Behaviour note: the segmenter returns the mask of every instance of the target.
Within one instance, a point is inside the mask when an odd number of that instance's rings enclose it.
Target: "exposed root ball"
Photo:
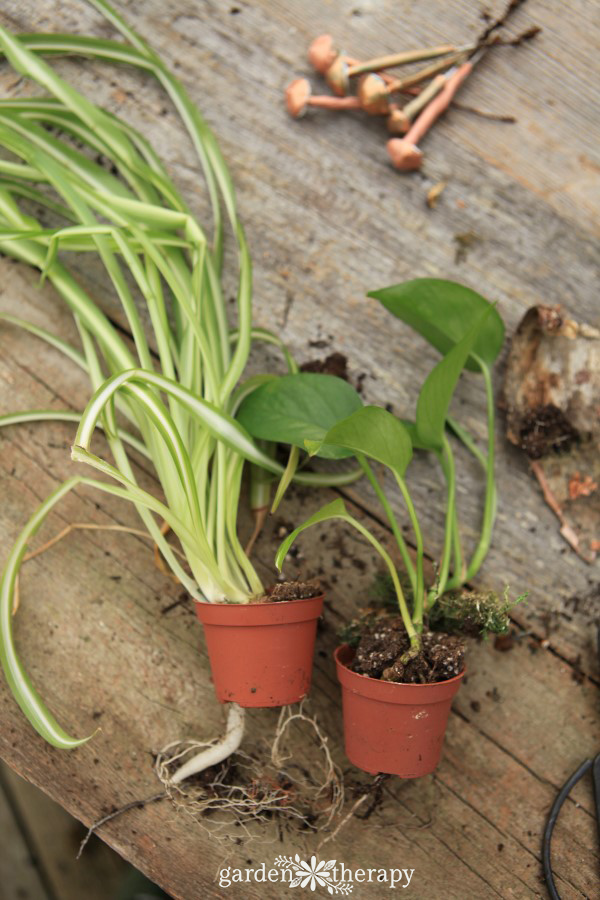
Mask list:
[[[191,816],[217,838],[231,840],[231,825],[238,825],[247,839],[260,839],[265,831],[252,828],[257,823],[265,823],[274,819],[291,829],[319,831],[328,827],[343,805],[344,797],[342,776],[330,755],[325,736],[314,719],[306,714],[301,704],[299,711],[287,706],[282,709],[273,743],[268,754],[256,747],[252,752],[237,751],[222,762],[178,784],[173,784],[172,773],[208,746],[194,741],[181,741],[168,745],[157,755],[156,772],[174,805]],[[318,751],[305,766],[295,762],[299,757],[297,753],[292,754],[291,745],[298,736],[297,724],[301,727],[306,745],[306,727],[312,732],[312,744]]]

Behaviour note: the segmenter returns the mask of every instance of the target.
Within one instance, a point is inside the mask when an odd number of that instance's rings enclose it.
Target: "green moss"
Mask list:
[[[429,625],[432,630],[450,633],[458,633],[469,636],[485,636],[490,633],[502,634],[507,632],[510,624],[510,611],[527,597],[527,592],[514,599],[510,598],[508,585],[501,597],[493,591],[473,591],[465,590],[449,593],[440,598],[432,609],[429,621]]]
[[[528,593],[521,594],[514,600],[510,598],[508,585],[501,596],[493,591],[474,591],[466,590],[450,592],[439,598],[430,613],[428,625],[430,630],[473,637],[484,637],[491,633],[502,634],[507,633],[510,623],[510,611],[527,597]],[[375,619],[398,613],[397,600],[391,578],[387,573],[380,572],[375,577],[368,592],[369,606],[361,610],[355,618],[343,626],[338,633],[341,640],[353,647],[357,646],[364,628],[373,623]],[[412,590],[405,574],[401,581],[407,600],[412,606]]]

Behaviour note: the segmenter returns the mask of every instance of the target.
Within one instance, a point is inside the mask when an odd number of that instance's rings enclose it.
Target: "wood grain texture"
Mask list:
[[[254,259],[256,322],[277,327],[301,360],[315,356],[314,340],[348,355],[352,377],[364,374],[364,397],[408,415],[435,354],[365,295],[367,290],[423,274],[457,279],[497,301],[510,330],[534,302],[563,303],[573,316],[598,325],[596,224],[598,100],[593,78],[598,29],[589,4],[532,1],[515,16],[512,33],[534,21],[544,31],[529,47],[491,53],[462,91],[460,101],[518,117],[517,125],[499,125],[453,109],[425,141],[426,167],[414,176],[400,176],[387,166],[381,122],[321,113],[293,123],[283,111],[282,90],[295,74],[307,72],[305,49],[313,35],[329,29],[348,51],[363,56],[437,40],[470,38],[481,28],[480,5],[465,2],[285,3],[229,3],[151,2],[123,4],[124,13],[174,67],[213,126],[230,163]],[[354,820],[326,852],[349,865],[415,867],[414,895],[466,898],[544,896],[538,867],[542,823],[556,790],[582,759],[597,750],[597,692],[592,682],[576,683],[569,660],[596,678],[597,574],[565,547],[524,460],[505,440],[498,421],[500,510],[493,549],[477,581],[482,585],[532,591],[518,618],[525,630],[515,649],[503,655],[484,645],[474,649],[450,725],[444,762],[434,778],[392,785],[381,808],[365,824]],[[193,612],[187,601],[162,614],[181,592],[154,569],[147,545],[138,538],[80,532],[26,568],[16,635],[26,664],[56,713],[81,734],[103,726],[93,743],[69,755],[48,748],[29,730],[2,682],[0,755],[86,823],[125,802],[157,791],[149,754],[177,737],[212,737],[221,725]],[[223,858],[229,866],[269,860],[278,852],[314,852],[317,838],[289,836],[271,846],[220,846],[198,825],[162,804],[134,812],[104,828],[103,838],[178,898],[280,896],[274,887],[246,885],[242,893],[214,885],[214,873]],[[325,623],[319,637],[312,704],[342,762],[339,702],[330,654],[338,625],[361,603],[378,563],[352,533],[328,531],[304,536],[288,574],[321,575],[329,588]],[[148,133],[201,216],[206,205],[191,149],[156,86],[133,72],[62,60],[57,64],[80,88]],[[73,467],[68,460],[71,428],[50,424],[0,432],[0,533],[8,546],[36,503]],[[1,328],[0,401],[2,410],[52,405],[82,407],[89,393],[84,378],[26,335]],[[593,897],[598,864],[589,788],[581,785],[557,827],[555,864],[564,898]],[[38,289],[35,274],[0,258],[0,306],[72,338],[73,324],[50,288]],[[67,30],[113,36],[84,3],[6,0],[1,19],[15,30]],[[114,500],[78,490],[51,517],[45,533],[51,535],[72,520],[135,524],[134,514]],[[432,556],[440,550],[442,520],[435,507],[442,485],[428,463],[416,459],[410,478]],[[266,582],[270,579],[278,526],[315,510],[315,496],[295,490],[256,548]],[[466,376],[457,393],[456,413],[482,438],[484,391],[476,376]],[[460,456],[459,501],[466,522],[476,523],[482,491],[476,470]],[[123,318],[101,272],[86,262],[78,274],[115,321]],[[250,744],[271,732],[277,715],[264,711],[251,713]],[[442,178],[449,182],[436,210],[426,208],[425,191]],[[356,485],[357,516],[374,509],[366,487]],[[473,235],[466,257],[457,262],[457,235]],[[1,93],[23,89],[4,69],[0,77]],[[151,476],[140,470],[140,481],[152,487]],[[357,896],[378,896],[366,885]]]

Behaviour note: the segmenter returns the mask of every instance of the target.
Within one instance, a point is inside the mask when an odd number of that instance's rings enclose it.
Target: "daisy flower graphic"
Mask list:
[[[297,853],[295,857],[296,867],[295,865],[294,879],[290,886],[300,886],[304,888],[309,886],[313,892],[318,885],[325,888],[330,886],[331,873],[330,869],[335,865],[335,860],[317,862],[316,855],[311,857],[310,864],[300,859]]]

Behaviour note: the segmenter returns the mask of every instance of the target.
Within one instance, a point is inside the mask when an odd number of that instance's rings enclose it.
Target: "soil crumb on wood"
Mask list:
[[[304,363],[300,367],[302,372],[319,373],[327,374],[339,377],[347,381],[349,380],[347,364],[347,357],[339,352],[334,352],[326,357],[324,360],[320,359],[311,360]]]
[[[463,640],[455,635],[427,632],[421,634],[422,644],[420,654],[404,663],[400,660],[410,647],[410,642],[400,616],[380,619],[366,628],[358,644],[352,669],[357,673],[387,681],[403,683],[426,684],[444,681],[459,675],[463,671],[464,665],[465,645]]]
[[[313,598],[318,596],[321,592],[320,586],[313,583],[291,582],[284,582],[274,586],[267,595],[261,597],[259,602],[274,602]]]

